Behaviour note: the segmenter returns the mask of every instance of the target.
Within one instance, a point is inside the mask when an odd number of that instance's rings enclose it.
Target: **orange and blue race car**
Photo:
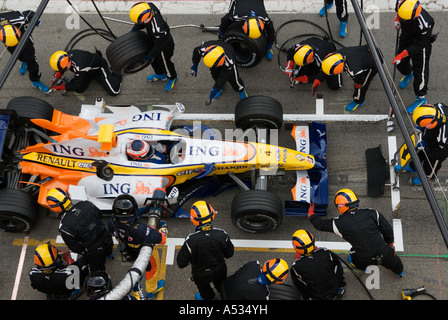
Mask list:
[[[143,111],[132,105],[109,106],[100,98],[92,105],[82,105],[79,115],[70,115],[56,109],[46,101],[31,97],[19,97],[11,100],[6,108],[0,111],[0,145],[2,152],[0,191],[0,230],[15,232],[29,231],[37,220],[40,207],[47,208],[46,195],[51,188],[59,187],[69,191],[73,201],[88,200],[105,212],[110,211],[114,199],[121,194],[132,194],[142,208],[154,194],[155,190],[164,189],[169,205],[178,204],[175,210],[165,210],[164,216],[184,217],[188,215],[181,205],[192,196],[205,196],[204,190],[210,192],[217,183],[216,177],[225,177],[242,190],[233,200],[231,206],[231,217],[236,226],[249,232],[263,232],[273,230],[280,225],[284,214],[300,214],[306,211],[311,201],[317,202],[316,208],[326,207],[327,197],[325,154],[326,141],[325,126],[321,124],[294,126],[292,134],[296,140],[297,150],[263,143],[268,140],[256,141],[217,139],[214,131],[204,126],[199,126],[209,134],[197,134],[197,126],[185,126],[172,129],[172,122],[185,112],[183,104],[153,106],[151,110]],[[257,137],[261,131],[272,132],[282,127],[282,107],[275,99],[262,96],[254,96],[240,101],[235,109],[235,124],[244,134],[252,130]],[[164,162],[138,161],[130,158],[125,150],[132,140],[140,140],[165,145],[167,150]],[[293,199],[284,204],[277,195],[267,191],[267,181],[270,175],[278,171],[297,171],[297,183],[292,190]],[[249,172],[249,184],[238,177]],[[183,187],[188,187],[184,197],[180,197]]]

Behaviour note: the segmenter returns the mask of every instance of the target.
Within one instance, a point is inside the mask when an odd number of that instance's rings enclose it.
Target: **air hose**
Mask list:
[[[342,262],[343,262],[356,278],[361,285],[365,290],[367,294],[371,300],[375,300],[374,298],[363,282],[358,276],[353,269],[350,264],[349,264],[344,260],[340,257],[338,255],[338,259]]]

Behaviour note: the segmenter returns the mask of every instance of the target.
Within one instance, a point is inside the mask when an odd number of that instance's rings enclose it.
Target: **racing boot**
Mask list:
[[[347,34],[347,21],[340,21],[340,31],[339,33],[340,37],[345,38]]]
[[[333,4],[334,3],[329,4],[324,5],[324,7],[319,11],[319,15],[320,17],[324,17],[326,15],[326,11],[327,11],[332,8]]]
[[[166,91],[169,91],[173,89],[175,82],[176,84],[177,78],[177,77],[173,79],[168,79],[167,85],[166,83],[164,90]]]
[[[412,169],[410,165],[408,165],[404,167],[403,171],[411,173],[415,173],[416,171],[413,169]],[[399,173],[398,172],[402,169],[402,166],[398,164],[394,168],[395,172]]]
[[[206,300],[199,294],[201,293],[196,293],[195,295],[195,299],[198,300]],[[217,298],[215,297],[210,300],[217,300]]]
[[[365,104],[365,100],[363,103],[357,103],[354,101],[352,101],[352,102],[348,104],[345,108],[345,110],[351,112],[349,111],[354,111],[361,106]]]
[[[157,282],[157,287],[155,291],[146,293],[146,297],[147,299],[151,299],[155,297],[157,294],[158,293],[163,290],[165,282],[166,281],[162,279]]]
[[[45,93],[48,92],[49,88],[46,86],[40,81],[34,81],[33,80],[32,85],[37,88],[41,91]]]
[[[240,90],[239,95],[241,100],[242,100],[248,97],[248,96],[245,90],[241,91]]]
[[[416,99],[417,100],[406,109],[406,110],[408,114],[412,114],[414,110],[418,107],[427,103],[425,96],[417,96]]]
[[[419,177],[416,177],[412,179],[411,182],[413,185],[417,186],[421,186],[422,184],[422,183]]]
[[[148,81],[153,82],[161,80],[162,81],[166,81],[167,79],[167,78],[166,74],[153,74],[147,77],[147,79]]]
[[[20,68],[19,67],[19,72],[21,75],[25,75],[27,71],[27,62],[22,62]]]
[[[413,72],[412,72],[408,75],[406,75],[401,78],[399,85],[400,88],[402,89],[406,88],[410,81],[413,77]]]

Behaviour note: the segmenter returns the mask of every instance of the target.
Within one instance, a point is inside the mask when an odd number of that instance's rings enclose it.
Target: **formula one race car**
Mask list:
[[[130,105],[120,106],[107,106],[100,97],[94,105],[83,105],[78,116],[70,115],[57,110],[47,102],[33,97],[19,97],[11,100],[5,109],[0,110],[0,149],[2,153],[0,189],[0,230],[18,232],[30,230],[37,219],[40,206],[47,207],[46,194],[52,188],[59,187],[69,191],[73,201],[88,200],[105,212],[110,211],[114,200],[119,194],[128,193],[134,196],[141,207],[154,195],[155,190],[164,189],[169,204],[177,203],[179,207],[163,214],[176,217],[186,215],[181,205],[187,197],[179,199],[180,190],[184,186],[197,186],[214,177],[225,176],[244,191],[235,196],[231,206],[232,221],[241,229],[251,232],[262,232],[275,229],[282,221],[284,206],[279,197],[267,190],[267,178],[275,171],[292,170],[298,172],[298,183],[293,190],[294,200],[286,204],[287,212],[306,212],[310,201],[317,202],[316,208],[326,207],[325,127],[320,124],[313,124],[317,129],[307,125],[294,127],[297,148],[304,148],[305,152],[259,142],[217,139],[215,134],[195,136],[195,126],[183,126],[171,131],[172,121],[184,112],[183,104],[153,106],[152,110],[142,112],[138,107]],[[279,102],[269,97],[253,96],[238,102],[235,111],[235,124],[244,134],[253,129],[257,136],[264,129],[279,129],[282,125],[283,111]],[[136,139],[164,145],[167,151],[165,162],[138,161],[128,157],[126,149],[130,141]],[[236,176],[248,172],[253,183],[247,183]],[[307,176],[313,172],[319,172],[317,179]],[[313,143],[309,137],[319,133]],[[193,195],[192,189],[186,193]]]

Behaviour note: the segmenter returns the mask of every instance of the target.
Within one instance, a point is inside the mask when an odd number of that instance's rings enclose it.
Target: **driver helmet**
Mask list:
[[[71,58],[69,54],[67,52],[63,51],[57,51],[51,55],[49,62],[51,67],[54,71],[64,72],[62,71],[64,71],[68,70],[71,66]]]
[[[262,35],[264,28],[264,23],[261,19],[257,17],[255,13],[252,11],[243,24],[242,28],[244,32],[248,37],[252,39],[256,39],[260,37]]]
[[[359,206],[359,200],[355,193],[352,190],[348,189],[340,189],[335,195],[334,202],[336,207],[340,214],[353,211]]]
[[[14,47],[18,44],[19,40],[20,40],[21,34],[20,30],[16,27],[8,23],[6,23],[0,26],[0,41],[1,41],[8,47]]]
[[[143,160],[147,160],[149,159],[154,155],[155,151],[154,147],[147,142],[142,140],[134,140],[128,143],[126,152],[132,159],[141,161]]]
[[[306,44],[304,45],[300,45],[295,48],[293,58],[295,63],[299,66],[304,66],[313,62],[314,58],[314,52],[311,46],[310,46]]]
[[[73,207],[73,204],[71,200],[70,196],[68,192],[60,188],[52,188],[47,194],[47,198],[46,196],[47,203],[50,209],[51,210],[55,212],[62,213],[67,211]]]
[[[154,14],[153,10],[150,7],[148,3],[144,2],[139,2],[134,4],[131,8],[129,13],[130,15],[130,19],[136,24],[144,24],[149,22],[152,18]]]
[[[288,274],[289,270],[288,265],[286,261],[280,258],[277,258],[266,261],[262,267],[261,274],[258,276],[257,281],[260,284],[268,285],[275,284],[279,284],[283,282],[286,278]]]
[[[113,212],[113,215],[117,217],[133,217],[137,215],[138,211],[138,205],[135,199],[132,195],[126,194],[121,194],[115,198],[112,208]]]

